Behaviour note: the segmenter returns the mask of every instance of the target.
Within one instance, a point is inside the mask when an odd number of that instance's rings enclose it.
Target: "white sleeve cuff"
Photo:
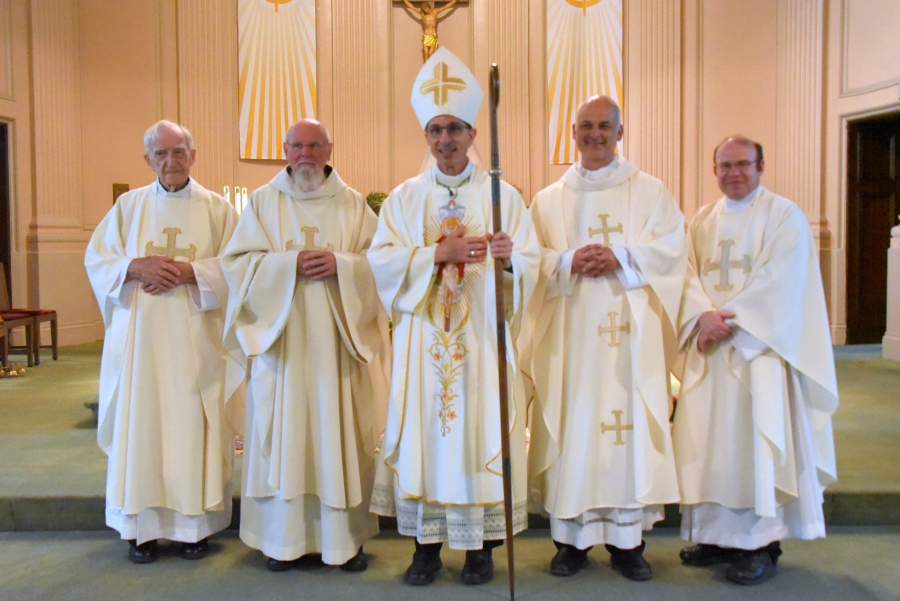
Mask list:
[[[768,345],[763,342],[742,328],[734,326],[732,336],[732,342],[735,348],[748,363],[769,349]]]
[[[573,277],[572,270],[573,257],[577,249],[571,249],[563,253],[558,260],[556,267],[548,285],[547,294],[547,298],[552,298],[560,296],[566,296],[570,294],[572,290],[572,281]]]
[[[187,284],[189,295],[196,309],[200,311],[212,310],[219,308],[219,301],[215,292],[199,269],[194,269],[194,276],[196,280],[196,284]]]
[[[610,247],[620,264],[620,268],[615,271],[616,274],[621,283],[626,290],[632,290],[649,284],[647,280],[640,271],[640,267],[634,261],[630,252],[627,247],[621,246]]]

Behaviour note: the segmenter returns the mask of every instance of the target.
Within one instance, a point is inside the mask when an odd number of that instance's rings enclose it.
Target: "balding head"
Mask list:
[[[324,169],[331,156],[333,147],[328,131],[322,123],[312,119],[302,119],[291,125],[286,132],[283,148],[288,161],[292,177],[300,190],[306,192],[314,191],[325,181]]]
[[[576,120],[572,127],[573,138],[581,155],[580,160],[583,167],[589,170],[597,170],[611,163],[615,157],[616,143],[622,139],[624,131],[621,121],[621,113],[617,103],[607,96],[600,95],[591,97],[579,106],[576,113]]]
[[[720,190],[731,199],[738,200],[747,198],[760,184],[760,178],[764,169],[762,146],[758,143],[742,135],[733,135],[723,140],[716,148],[714,152],[714,170]]]

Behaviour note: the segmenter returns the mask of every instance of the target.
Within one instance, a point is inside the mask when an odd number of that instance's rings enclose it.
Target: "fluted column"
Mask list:
[[[233,183],[237,153],[237,0],[180,0],[178,4],[178,43],[179,121],[192,132],[198,151],[198,159],[192,174],[204,187],[221,193],[222,187]],[[222,47],[232,51],[223,52]]]
[[[0,98],[10,100],[14,100],[13,89],[13,84],[12,11],[11,0],[0,0]]]
[[[681,191],[683,162],[682,157],[682,2],[660,2],[656,0],[625,0],[624,15],[627,45],[624,54],[626,86],[624,113],[626,148],[626,157],[641,169],[661,179],[675,196],[679,196]]]
[[[319,74],[332,73],[332,94],[334,155],[333,161],[342,178],[364,195],[374,191],[389,192],[391,187],[390,174],[390,145],[391,109],[389,105],[390,81],[388,74],[390,70],[388,32],[391,6],[390,2],[373,2],[369,0],[332,0],[332,42],[333,69],[321,69]]]
[[[485,98],[482,110],[484,124],[478,139],[484,164],[487,169],[490,163],[490,136],[488,116],[489,104],[488,75],[491,63],[497,62],[500,76],[501,90],[498,112],[498,129],[503,180],[518,187],[527,201],[539,190],[531,190],[530,163],[530,141],[529,90],[531,84],[529,74],[529,3],[522,0],[472,0],[470,7],[474,12],[475,33],[474,40],[474,73],[484,87]]]
[[[779,193],[796,202],[806,213],[817,233],[824,232],[827,237],[827,223],[824,218],[821,190],[823,76],[823,0],[778,0],[777,97],[776,155],[779,160],[774,187]]]
[[[33,67],[34,143],[36,213],[34,224],[40,233],[45,228],[81,230],[83,222],[82,191],[83,175],[81,157],[81,108],[79,46],[79,20],[77,0],[61,0],[57,2],[31,2]]]

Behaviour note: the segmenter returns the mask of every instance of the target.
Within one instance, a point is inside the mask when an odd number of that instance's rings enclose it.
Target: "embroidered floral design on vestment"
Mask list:
[[[463,360],[467,353],[467,349],[463,343],[463,332],[458,328],[448,335],[439,329],[435,329],[432,335],[434,341],[428,350],[437,373],[440,389],[438,396],[441,408],[437,415],[441,421],[441,436],[446,436],[451,430],[449,423],[458,417],[452,404],[458,396],[452,385],[458,380],[463,368]]]

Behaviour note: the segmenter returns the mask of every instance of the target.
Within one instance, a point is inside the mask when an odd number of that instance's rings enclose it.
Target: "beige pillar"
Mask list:
[[[891,243],[888,253],[887,313],[886,333],[883,339],[883,357],[889,359],[900,362],[900,226],[895,226],[891,232]]]

